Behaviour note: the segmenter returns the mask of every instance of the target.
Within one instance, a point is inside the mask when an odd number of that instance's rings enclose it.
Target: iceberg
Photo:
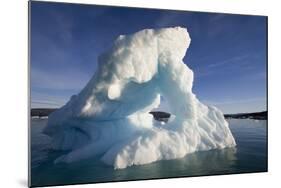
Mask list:
[[[146,164],[161,160],[181,158],[190,153],[203,150],[220,149],[227,147],[232,147],[236,145],[235,140],[221,111],[215,107],[203,105],[192,91],[193,79],[193,71],[182,61],[191,41],[187,28],[175,27],[173,28],[151,29],[145,29],[131,35],[120,35],[109,50],[99,56],[97,70],[85,87],[79,94],[75,95],[62,107],[50,115],[44,133],[52,138],[51,148],[67,152],[56,159],[54,163],[70,163],[96,156],[105,163],[112,166],[116,169],[121,169],[129,166]],[[149,112],[158,107],[161,102],[161,95],[169,103],[171,116],[167,122],[157,122]]]

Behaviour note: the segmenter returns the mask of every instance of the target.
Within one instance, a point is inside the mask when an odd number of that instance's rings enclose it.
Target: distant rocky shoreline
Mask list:
[[[250,119],[263,120],[267,120],[268,114],[268,112],[267,111],[264,111],[260,112],[246,113],[228,114],[224,114],[224,117],[227,119]],[[33,108],[35,109],[31,109],[31,117],[36,117],[40,118],[50,116],[48,115],[58,109],[54,108]],[[157,111],[154,111],[150,112],[154,117],[155,120],[167,122],[171,115],[172,114],[170,114],[166,112]]]
[[[268,112],[266,111],[261,111],[263,112],[246,113],[230,114],[226,114],[223,116],[227,119],[252,119],[263,120],[267,120],[268,118]]]

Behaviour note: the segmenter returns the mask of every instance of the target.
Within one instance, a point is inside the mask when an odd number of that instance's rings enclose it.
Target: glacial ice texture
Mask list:
[[[214,107],[207,106],[201,103],[192,92],[193,78],[193,72],[182,60],[185,55],[191,41],[186,28],[174,27],[176,28],[146,29],[131,35],[120,35],[114,43],[111,49],[100,55],[98,59],[98,69],[86,86],[78,95],[72,96],[68,103],[50,115],[48,121],[48,125],[43,132],[52,138],[52,148],[58,150],[64,150],[69,153],[56,159],[55,163],[63,162],[69,163],[85,159],[94,156],[99,156],[103,162],[117,169],[135,165],[145,164],[160,160],[174,159],[184,157],[186,154],[201,150],[208,150],[218,148],[232,147],[236,145],[235,141],[221,111]],[[169,104],[172,116],[167,123],[161,123],[155,120],[149,112],[159,106],[161,95]]]

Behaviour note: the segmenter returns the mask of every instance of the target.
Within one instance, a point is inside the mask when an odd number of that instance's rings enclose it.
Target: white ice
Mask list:
[[[192,92],[193,78],[193,72],[182,60],[191,41],[186,28],[176,27],[175,28],[151,29],[146,29],[127,36],[122,35],[117,38],[111,49],[100,55],[98,61],[98,69],[86,86],[78,95],[73,95],[67,104],[50,115],[47,128],[43,132],[52,137],[52,149],[70,151],[66,154],[56,159],[55,163],[61,162],[70,163],[94,156],[98,156],[105,163],[113,166],[117,169],[135,165],[145,164],[160,160],[174,159],[184,157],[186,154],[201,150],[208,150],[218,148],[232,147],[236,145],[233,137],[221,111],[214,107],[207,106],[201,103]],[[170,107],[169,113],[174,114],[166,124],[155,121],[149,112],[160,105],[160,96],[164,97]]]

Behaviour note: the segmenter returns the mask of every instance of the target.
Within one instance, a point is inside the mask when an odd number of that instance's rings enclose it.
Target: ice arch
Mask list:
[[[176,27],[153,30],[154,29],[146,29],[127,36],[122,35],[117,38],[111,49],[100,55],[98,60],[99,64],[97,71],[82,91],[77,95],[73,96],[66,105],[50,115],[47,128],[43,131],[53,138],[52,147],[59,150],[65,150],[69,153],[58,158],[54,162],[72,162],[94,156],[99,156],[102,161],[117,168],[124,168],[128,166],[150,163],[158,160],[179,158],[196,151],[235,146],[235,141],[221,112],[214,107],[210,107],[200,103],[192,92],[193,72],[182,61],[190,42],[189,34],[185,28]],[[160,104],[160,95],[164,96],[166,100],[170,103],[171,111],[175,116],[164,125],[160,127],[149,112]]]

